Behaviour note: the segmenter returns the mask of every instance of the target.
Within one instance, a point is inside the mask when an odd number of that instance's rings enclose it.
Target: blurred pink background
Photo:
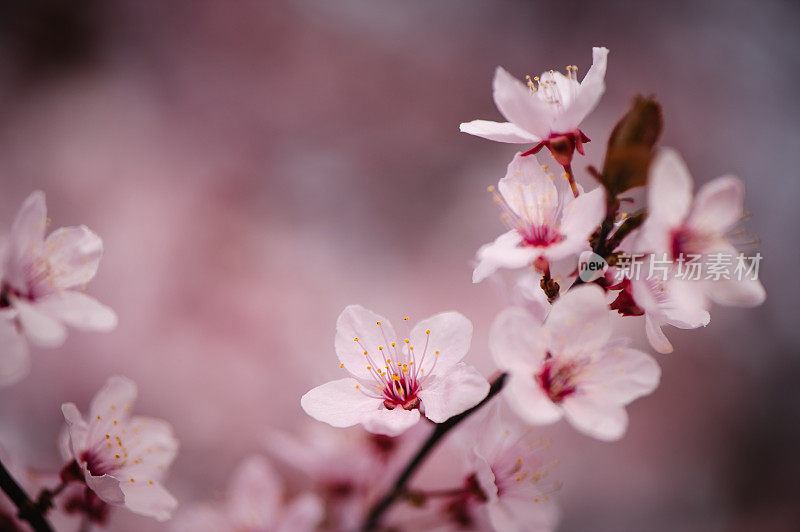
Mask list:
[[[636,93],[654,94],[664,106],[666,126],[662,142],[682,151],[698,184],[725,173],[736,173],[747,183],[748,233],[764,257],[761,274],[769,299],[758,309],[714,308],[710,327],[696,331],[668,330],[677,352],[659,358],[664,371],[661,388],[630,406],[631,426],[624,440],[610,445],[580,435],[562,423],[540,432],[553,437],[553,454],[561,461],[563,531],[792,530],[800,523],[797,450],[800,443],[798,288],[791,265],[800,264],[796,232],[800,225],[799,157],[800,5],[788,2],[567,2],[219,1],[36,0],[0,3],[0,227],[7,230],[20,203],[34,188],[46,191],[53,227],[85,223],[105,239],[106,253],[90,292],[119,312],[120,326],[111,334],[72,332],[62,350],[34,350],[34,370],[24,382],[0,392],[0,443],[37,467],[60,468],[55,439],[62,425],[60,403],[74,400],[82,409],[109,375],[124,374],[140,384],[139,412],[170,420],[182,445],[167,485],[182,503],[222,493],[232,467],[251,451],[259,451],[268,426],[299,432],[309,423],[298,402],[303,392],[339,374],[333,348],[334,321],[345,305],[357,302],[395,319],[457,308],[474,322],[476,332],[469,360],[488,376],[493,370],[486,343],[490,321],[506,303],[491,284],[471,285],[471,261],[477,248],[503,229],[485,187],[500,178],[515,149],[458,133],[459,121],[499,118],[491,99],[492,70],[499,63],[518,76],[575,63],[585,73],[595,44],[610,47],[606,95],[583,129],[593,140],[575,167],[583,184],[591,184],[584,167],[601,162],[608,132]],[[163,530],[165,526],[118,509],[112,516],[111,530]],[[640,346],[646,346],[640,322],[628,327]],[[448,475],[433,457],[427,475]]]

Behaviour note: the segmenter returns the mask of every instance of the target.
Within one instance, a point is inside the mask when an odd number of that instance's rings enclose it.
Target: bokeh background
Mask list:
[[[58,407],[66,400],[85,405],[110,374],[127,374],[141,386],[137,411],[171,420],[183,447],[166,485],[184,502],[221,493],[236,462],[258,449],[268,426],[300,432],[307,422],[298,402],[301,393],[339,373],[332,347],[335,319],[345,305],[357,302],[396,319],[456,308],[473,320],[476,331],[470,361],[488,375],[493,371],[485,341],[492,318],[506,303],[492,283],[470,284],[471,260],[476,249],[503,229],[484,187],[500,178],[515,149],[457,133],[459,122],[477,118],[498,119],[489,88],[497,64],[520,76],[574,63],[585,73],[595,44],[610,47],[606,95],[583,129],[593,139],[575,169],[588,187],[587,164],[600,164],[608,132],[636,93],[655,94],[663,104],[666,122],[663,143],[681,150],[699,184],[729,171],[747,183],[747,243],[758,238],[768,302],[759,309],[715,308],[706,330],[669,332],[677,352],[659,358],[664,370],[661,388],[630,406],[631,426],[624,440],[610,445],[584,437],[562,424],[546,430],[558,458],[564,531],[793,530],[800,522],[800,461],[798,282],[800,107],[798,103],[800,5],[786,1],[665,2],[365,1],[267,1],[3,0],[0,4],[0,227],[8,228],[21,201],[35,188],[46,191],[54,227],[84,223],[103,236],[107,251],[90,292],[119,312],[120,326],[111,334],[72,332],[63,349],[35,352],[32,374],[19,385],[0,391],[0,443],[33,465],[56,470],[60,466],[55,441],[63,421]],[[112,517],[111,530],[162,530],[156,522],[117,510]],[[448,469],[432,461],[427,474],[445,477]],[[644,346],[640,322],[629,331]]]

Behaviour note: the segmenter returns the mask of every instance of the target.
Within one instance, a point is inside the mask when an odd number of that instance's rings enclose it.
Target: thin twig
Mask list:
[[[474,413],[491,400],[495,395],[501,391],[506,381],[507,373],[502,373],[491,381],[489,393],[482,401],[472,408],[437,425],[432,433],[414,457],[400,474],[394,484],[392,489],[380,500],[374,505],[369,513],[362,530],[366,532],[376,530],[384,513],[389,509],[396,499],[406,492],[406,485],[411,477],[443,437],[452,429],[462,421]]]
[[[18,509],[18,517],[28,522],[35,532],[53,532],[53,529],[36,503],[31,499],[14,479],[0,460],[0,487],[14,504]]]

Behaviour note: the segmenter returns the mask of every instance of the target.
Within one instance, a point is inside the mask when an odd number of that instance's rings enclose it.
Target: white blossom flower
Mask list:
[[[301,494],[288,504],[284,502],[282,481],[267,460],[263,457],[255,455],[246,459],[234,472],[225,501],[220,503],[200,503],[188,508],[176,517],[170,529],[176,532],[211,532],[226,531],[249,532],[303,532],[316,530],[323,516],[322,502],[314,494],[308,493]]]
[[[301,406],[312,417],[336,427],[346,427],[361,423],[370,432],[392,436],[398,435],[418,422],[421,413],[435,423],[440,423],[480,402],[488,394],[489,384],[476,370],[461,361],[469,349],[472,333],[472,323],[458,312],[443,312],[421,321],[404,338],[397,335],[392,326],[385,318],[356,304],[346,308],[338,318],[335,345],[341,368],[345,369],[352,377],[332,381],[313,389],[302,397]]]
[[[490,524],[498,532],[536,531],[541,532],[554,530],[559,520],[559,510],[550,498],[551,494],[560,488],[560,484],[550,480],[549,474],[552,464],[544,461],[543,454],[548,442],[534,436],[513,417],[504,415],[500,407],[501,403],[495,401],[467,423],[457,436],[460,444],[465,450],[466,482],[467,490],[463,498],[450,504],[447,508],[461,512],[461,519],[471,520],[476,513],[485,510]]]
[[[557,299],[543,325],[523,309],[509,307],[498,316],[490,330],[490,349],[498,366],[509,372],[509,379],[503,393],[513,410],[525,421],[531,424],[547,424],[555,422],[563,416],[578,430],[599,439],[612,440],[621,438],[627,428],[627,416],[624,406],[637,398],[651,393],[657,386],[660,378],[660,368],[652,357],[640,351],[624,347],[624,341],[611,341],[611,315],[602,289],[595,285],[583,285],[567,291]]]
[[[496,69],[493,85],[494,100],[498,109],[507,121],[501,123],[483,120],[477,120],[460,124],[460,131],[499,142],[524,144],[531,143],[536,145],[524,155],[536,153],[543,147],[548,147],[559,164],[569,165],[575,149],[584,154],[582,144],[589,140],[579,127],[584,118],[594,109],[605,89],[604,80],[607,62],[608,49],[603,47],[593,47],[593,64],[582,81],[578,83],[576,66],[567,66],[567,76],[552,70],[532,79],[527,76],[527,86],[500,67]]]
[[[651,252],[656,258],[669,257],[677,266],[681,259],[695,254],[706,258],[716,254],[736,258],[738,252],[727,235],[743,216],[744,184],[734,176],[723,176],[713,180],[701,187],[692,201],[693,180],[680,155],[674,150],[665,148],[659,151],[651,166],[648,182],[648,215],[643,225],[637,248]],[[734,306],[754,306],[762,303],[766,296],[764,288],[758,280],[747,277],[740,279],[733,277],[714,280],[703,278],[697,281],[691,281],[693,288],[719,304]]]
[[[0,322],[0,336],[5,340],[0,357],[0,384],[9,384],[24,375],[28,363],[26,347],[21,337],[12,333],[10,327],[17,329],[35,344],[46,347],[57,347],[67,338],[65,324],[82,329],[106,331],[114,328],[117,323],[115,312],[79,290],[93,278],[98,268],[103,249],[102,240],[85,226],[59,228],[45,238],[47,219],[44,193],[37,191],[30,195],[23,204],[13,223],[3,262],[2,279],[0,283]]]
[[[524,157],[518,152],[509,165],[506,174],[498,183],[499,193],[495,192],[495,200],[503,211],[502,218],[510,230],[498,237],[495,241],[480,248],[477,254],[478,264],[473,273],[473,282],[479,282],[500,268],[522,268],[542,262],[546,264],[578,255],[582,250],[589,248],[588,239],[604,219],[606,207],[604,190],[599,187],[575,198],[563,188],[559,190],[552,178],[533,157]]]
[[[91,402],[88,417],[84,418],[74,403],[63,403],[62,410],[67,425],[65,436],[62,440],[62,453],[65,459],[75,461],[83,474],[86,485],[108,504],[126,507],[133,512],[152,517],[160,521],[168,519],[177,506],[177,502],[161,483],[170,464],[176,456],[178,445],[170,425],[164,421],[142,416],[131,416],[130,411],[137,395],[136,385],[126,377],[111,377]]]

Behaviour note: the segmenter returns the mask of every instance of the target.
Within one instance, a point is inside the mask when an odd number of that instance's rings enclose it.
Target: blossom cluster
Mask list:
[[[709,324],[712,305],[755,306],[766,298],[757,274],[762,255],[747,256],[736,248],[732,233],[743,217],[744,187],[740,180],[729,175],[707,182],[694,195],[692,177],[676,150],[655,147],[661,128],[660,106],[651,99],[639,98],[611,134],[604,168],[589,171],[598,184],[580,185],[572,165],[590,141],[582,124],[604,94],[608,49],[596,46],[591,67],[580,82],[576,65],[519,80],[499,67],[493,81],[494,101],[506,122],[476,120],[461,124],[461,131],[498,142],[522,144],[497,183],[489,187],[507,230],[477,250],[471,279],[475,284],[509,269],[519,274],[509,287],[508,306],[498,312],[490,328],[488,350],[497,372],[489,379],[474,367],[473,323],[453,309],[416,321],[407,316],[396,322],[357,304],[347,306],[338,317],[333,345],[342,377],[314,387],[300,398],[300,407],[316,421],[302,436],[268,430],[261,453],[243,458],[219,500],[191,503],[178,512],[178,500],[165,488],[166,472],[178,453],[178,440],[167,421],[131,414],[138,387],[126,377],[111,376],[83,413],[73,402],[61,405],[65,423],[59,443],[64,466],[51,488],[42,484],[36,501],[17,501],[17,514],[0,505],[0,512],[48,531],[45,516],[61,498],[56,511],[80,514],[86,523],[105,524],[112,506],[164,521],[173,517],[171,530],[186,531],[493,529],[498,531],[553,530],[561,514],[552,497],[560,488],[545,441],[535,435],[536,427],[564,420],[580,434],[603,441],[620,440],[628,428],[627,405],[657,390],[662,375],[658,360],[615,330],[615,314],[641,322],[652,349],[662,354],[673,350],[662,328],[694,329]],[[66,326],[99,331],[111,331],[118,321],[114,312],[82,291],[98,270],[103,248],[101,238],[84,226],[59,229],[45,237],[48,222],[43,193],[35,192],[25,201],[11,227],[0,271],[0,387],[18,383],[29,369],[28,345],[55,348],[65,341]],[[461,468],[449,472],[449,490],[412,485],[413,475],[439,443],[451,445],[461,459]],[[635,188],[646,189],[646,207],[626,212],[627,196]],[[3,474],[2,490],[19,495],[10,485],[21,469]],[[603,265],[598,271],[583,275],[587,256]],[[278,472],[286,468],[297,474],[290,483]]]

